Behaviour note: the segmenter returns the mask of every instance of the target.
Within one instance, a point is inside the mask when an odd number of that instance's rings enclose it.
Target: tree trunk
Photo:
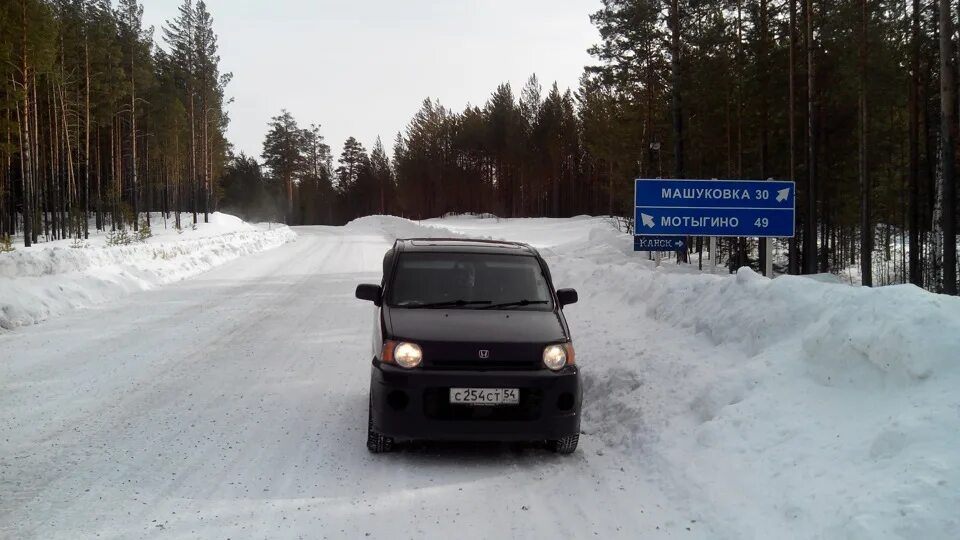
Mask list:
[[[191,208],[193,219],[193,224],[196,225],[198,218],[198,196],[199,184],[196,173],[197,169],[196,164],[196,143],[195,100],[192,88],[189,92],[190,106],[190,131],[191,135],[190,152],[190,179],[192,190],[192,201]]]
[[[20,111],[22,103],[17,99],[16,108],[16,117],[18,129],[18,142],[21,150],[19,153],[21,176],[21,194],[23,210],[22,209],[24,225],[23,226],[25,247],[30,247],[29,238],[28,212],[27,207],[29,199],[27,195],[29,190],[27,176],[28,167],[26,157],[29,153],[24,151],[25,132],[23,128],[24,125]],[[16,230],[16,217],[14,217],[14,231]],[[14,207],[14,214],[16,210]]]
[[[919,162],[920,118],[918,107],[919,95],[921,82],[920,71],[920,0],[913,0],[912,6],[911,43],[911,56],[909,100],[909,204],[909,277],[910,283],[922,287],[923,283],[920,261],[921,240],[920,221],[920,185]]]
[[[672,114],[674,133],[675,167],[675,178],[685,178],[682,104],[680,91],[681,79],[680,56],[681,48],[680,9],[678,0],[671,0],[671,74],[672,78],[671,85],[671,92]]]
[[[139,192],[137,162],[137,139],[136,116],[136,87],[134,73],[134,59],[135,55],[133,52],[135,44],[131,44],[130,78],[131,86],[130,104],[131,132],[130,136],[131,140],[131,171],[132,187],[131,199],[133,214],[133,231],[139,231]]]
[[[33,170],[31,150],[30,117],[30,94],[29,89],[30,75],[27,40],[28,33],[26,12],[27,8],[25,0],[21,0],[22,45],[21,68],[23,92],[22,102],[23,106],[23,112],[22,121],[18,123],[21,127],[21,161],[23,192],[24,247],[32,246],[32,196]]]
[[[49,213],[51,220],[50,239],[55,240],[59,239],[58,234],[60,227],[59,215],[60,199],[60,174],[61,170],[58,159],[60,146],[58,126],[59,122],[54,85],[51,81],[49,85],[47,106],[49,139],[50,144],[48,161],[50,171],[48,189],[50,202]]]
[[[952,16],[952,4],[950,0],[940,0],[939,12],[941,87],[940,95],[941,115],[941,141],[942,205],[943,253],[943,293],[953,295],[957,295],[956,272],[956,239],[954,217],[955,200],[954,187],[955,150],[953,132],[955,125],[953,41]]]
[[[12,163],[12,152],[13,146],[11,125],[13,125],[10,109],[7,109],[5,114],[6,124],[5,128],[6,138],[5,166],[2,175],[0,175],[0,190],[0,236],[14,235],[14,227],[11,222],[11,216],[15,211],[13,204],[13,186],[10,178],[10,174]]]
[[[203,132],[203,144],[204,190],[204,222],[209,224],[210,200],[211,189],[210,180],[210,164],[211,160],[208,143],[208,127],[209,121],[208,116],[209,110],[207,106],[207,100],[204,96]]]
[[[150,165],[151,161],[150,158],[149,143],[150,139],[149,138],[145,140],[145,147],[144,151],[145,157],[145,169],[144,173],[146,188],[146,199],[144,203],[145,222],[148,229],[151,225],[150,213],[154,205],[154,190],[150,188],[150,182],[151,176]],[[157,182],[153,181],[154,187],[155,189]]]
[[[176,176],[174,182],[174,208],[175,228],[179,230],[182,228],[181,221],[182,199],[181,201],[181,173],[182,169],[179,161],[180,157],[179,146],[179,130],[175,130],[175,136],[174,169],[176,172]]]
[[[85,146],[84,157],[85,161],[84,182],[84,217],[82,225],[83,229],[84,239],[89,239],[90,185],[90,74],[89,45],[85,27],[84,34],[84,51],[85,73]]]
[[[610,217],[614,215],[613,206],[613,162],[609,157],[607,162],[608,168],[607,180],[608,186],[608,204],[607,213]]]
[[[737,0],[736,9],[736,33],[737,37],[735,57],[736,87],[735,85],[736,113],[736,178],[743,179],[743,85],[742,80],[744,76],[743,57],[743,47],[742,0]],[[747,244],[745,237],[739,237],[734,241],[737,249],[736,259],[738,268],[748,265]]]
[[[118,223],[119,208],[118,183],[116,172],[116,145],[115,141],[116,121],[111,122],[110,137],[110,143],[111,155],[110,153],[111,188],[112,202],[111,231],[116,231]]]
[[[675,165],[675,178],[681,179],[685,178],[684,147],[684,132],[681,95],[681,84],[682,76],[680,63],[681,43],[681,18],[679,0],[672,0],[671,5],[671,98],[674,133]],[[678,262],[687,262],[687,250],[677,250]]]
[[[768,135],[769,114],[768,93],[768,74],[769,70],[768,61],[769,48],[768,39],[769,32],[768,23],[768,9],[767,0],[761,0],[759,8],[760,32],[759,64],[760,102],[760,180],[767,180],[769,176],[769,162],[768,152],[769,148]],[[762,272],[766,273],[767,255],[767,243],[773,239],[760,238],[758,246],[759,266]]]
[[[34,199],[31,204],[33,209],[32,218],[34,220],[32,224],[32,242],[37,243],[39,234],[42,214],[43,210],[42,199],[44,194],[43,183],[41,178],[40,145],[39,111],[37,91],[36,71],[31,71],[31,83],[29,87],[32,93],[31,105],[33,109],[32,122],[32,132],[33,136],[31,140],[33,147],[32,151],[33,161],[33,173],[32,190],[34,195]]]
[[[285,220],[287,225],[293,225],[293,210],[294,206],[293,199],[293,180],[292,175],[288,175],[286,180],[287,194],[287,207],[286,218]]]
[[[806,39],[805,38],[807,74],[807,107],[808,111],[807,128],[807,194],[806,207],[807,213],[803,241],[803,259],[804,273],[813,274],[817,272],[817,204],[816,163],[815,82],[814,65],[813,0],[805,0],[804,16]]]
[[[67,176],[67,194],[64,199],[63,208],[66,212],[69,219],[77,199],[77,193],[75,171],[73,164],[73,150],[70,139],[68,121],[67,123],[68,112],[65,101],[65,94],[61,86],[60,96],[62,109],[62,125],[64,132],[64,136]],[[79,236],[79,224],[76,224],[78,228],[76,232],[78,238]],[[68,223],[64,222],[62,226],[65,228]],[[71,229],[75,226],[71,223],[69,225]]]
[[[103,211],[102,190],[103,167],[102,156],[102,140],[100,128],[98,125],[96,141],[97,141],[96,150],[96,168],[97,172],[96,179],[96,197],[97,201],[96,210],[96,227],[98,231],[102,231],[105,227]]]
[[[789,175],[791,181],[796,181],[796,72],[795,58],[796,46],[796,0],[789,0],[789,24],[788,81],[789,89],[788,96],[789,154]],[[798,244],[796,234],[789,241],[789,255],[788,272],[795,275],[800,273],[800,265]],[[799,228],[795,226],[795,234]],[[795,214],[795,225],[797,220]]]
[[[860,247],[860,260],[862,284],[866,286],[873,286],[872,267],[873,233],[871,209],[872,189],[868,169],[867,147],[868,119],[866,90],[867,82],[867,33],[868,21],[867,0],[860,0],[859,79],[858,97],[859,109],[859,150],[858,154],[860,191],[861,196],[860,213],[861,242]]]

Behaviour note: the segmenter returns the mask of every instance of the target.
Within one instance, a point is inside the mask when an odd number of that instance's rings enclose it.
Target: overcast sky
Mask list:
[[[236,150],[259,157],[268,120],[286,107],[303,127],[316,122],[337,157],[347,136],[355,136],[369,150],[378,134],[390,153],[396,132],[403,130],[426,96],[438,98],[445,107],[461,110],[468,103],[482,106],[498,84],[509,80],[516,96],[531,73],[536,73],[546,91],[555,79],[562,89],[576,87],[584,65],[591,61],[586,49],[600,38],[588,17],[601,6],[597,0],[207,0],[219,41],[222,71],[234,73],[226,94],[235,101],[228,107],[231,119],[228,135]],[[162,43],[161,26],[175,16],[181,0],[143,0],[145,25],[155,26],[155,40]]]

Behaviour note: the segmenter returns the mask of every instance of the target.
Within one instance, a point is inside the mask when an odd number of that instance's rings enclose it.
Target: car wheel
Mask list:
[[[548,446],[552,451],[561,454],[571,454],[577,449],[579,438],[579,434],[575,434],[561,438],[562,439],[549,441]]]
[[[386,437],[373,429],[372,418],[372,414],[368,412],[368,427],[367,448],[372,453],[384,453],[392,451],[394,440],[390,437]]]

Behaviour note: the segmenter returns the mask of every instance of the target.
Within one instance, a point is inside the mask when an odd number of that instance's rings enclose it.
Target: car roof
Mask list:
[[[537,251],[527,244],[507,241],[461,238],[406,238],[396,240],[397,247],[401,247],[403,252],[447,252],[504,254],[534,256],[538,255]]]

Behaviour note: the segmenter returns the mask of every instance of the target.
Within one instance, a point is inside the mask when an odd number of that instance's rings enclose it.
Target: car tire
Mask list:
[[[390,437],[386,437],[373,429],[372,418],[372,413],[368,412],[368,425],[367,448],[372,453],[383,453],[390,452],[393,448],[394,440]]]
[[[562,439],[549,441],[548,446],[553,452],[560,454],[571,454],[577,449],[579,438],[579,434],[575,434],[561,438]]]

